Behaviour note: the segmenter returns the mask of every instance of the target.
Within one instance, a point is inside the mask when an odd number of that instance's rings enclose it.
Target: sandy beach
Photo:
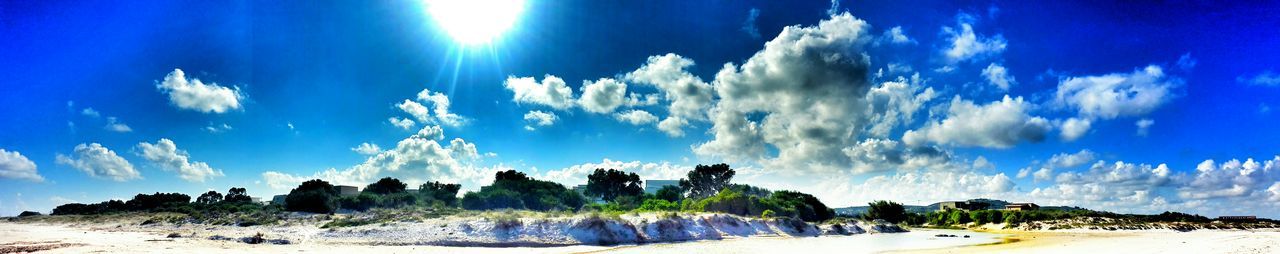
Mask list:
[[[921,250],[898,251],[894,253],[1275,253],[1280,252],[1280,229],[1263,229],[1261,230],[1200,230],[1185,232],[1166,230],[1114,231],[1080,230],[1048,231],[995,231],[994,233],[1009,234],[1002,243],[970,246],[954,248],[940,248]]]

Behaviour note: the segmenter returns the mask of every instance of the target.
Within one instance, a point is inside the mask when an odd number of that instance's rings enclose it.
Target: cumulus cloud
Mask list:
[[[121,122],[115,117],[107,117],[107,123],[104,127],[104,129],[115,132],[130,132],[133,130],[129,126]]]
[[[1074,141],[1087,134],[1092,124],[1092,120],[1073,117],[1062,121],[1059,126],[1061,130],[1060,135],[1061,139],[1065,141]]]
[[[1049,166],[1057,168],[1072,168],[1087,164],[1096,159],[1096,153],[1088,149],[1084,149],[1075,153],[1061,153],[1053,155],[1047,162]]]
[[[173,141],[163,138],[154,143],[140,142],[135,149],[135,153],[163,170],[169,172],[176,172],[180,178],[189,182],[203,182],[207,179],[223,175],[222,171],[213,168],[204,162],[192,161],[189,159],[189,155],[186,151],[178,149]]]
[[[455,139],[442,146],[438,141],[443,139],[443,130],[437,126],[427,126],[416,134],[397,142],[396,146],[369,157],[362,163],[342,170],[330,169],[314,173],[308,176],[291,174],[275,171],[268,171],[261,174],[264,180],[272,189],[285,190],[295,187],[302,181],[312,179],[322,179],[335,184],[348,185],[363,185],[383,177],[396,177],[412,185],[420,184],[429,181],[438,181],[450,183],[461,183],[465,186],[476,186],[496,169],[474,166],[480,157],[474,145],[461,139]]]
[[[679,118],[671,122],[668,127],[682,127],[683,125],[675,126],[674,123],[695,120],[707,120],[707,110],[713,102],[713,90],[712,86],[686,70],[694,65],[694,61],[675,54],[667,54],[659,56],[650,56],[645,64],[636,70],[626,74],[623,78],[637,84],[657,86],[665,98],[669,102],[667,118]]]
[[[530,131],[534,130],[539,127],[543,127],[553,125],[558,118],[555,114],[537,110],[533,110],[535,111],[530,111],[523,116],[523,118],[527,123],[525,129]]]
[[[958,28],[950,27],[943,27],[943,33],[949,45],[943,49],[942,54],[949,63],[956,63],[968,60],[982,58],[1002,53],[1007,48],[1007,43],[1002,35],[998,34],[992,37],[986,37],[975,33],[972,23],[965,19],[959,19]]]
[[[1134,123],[1137,128],[1136,134],[1139,136],[1146,136],[1148,133],[1150,126],[1154,125],[1154,120],[1144,118],[1139,120]]]
[[[406,130],[412,129],[416,124],[413,120],[405,118],[393,117],[388,118],[389,123],[396,127]]]
[[[598,163],[585,163],[571,166],[564,168],[540,172],[534,175],[535,178],[548,180],[563,184],[570,187],[587,183],[586,176],[592,173],[596,169],[616,169],[638,174],[642,179],[651,180],[659,180],[664,179],[673,180],[677,180],[685,177],[687,172],[693,167],[674,165],[668,162],[652,163],[653,162],[646,163],[638,161],[632,161],[628,162],[611,160],[607,158]]]
[[[230,88],[211,83],[206,84],[198,79],[188,79],[182,69],[175,69],[166,75],[162,81],[158,82],[156,86],[159,91],[168,95],[171,103],[181,109],[193,110],[205,113],[223,113],[229,110],[239,109],[241,105],[240,100],[244,97],[238,87]]]
[[[935,98],[937,94],[931,87],[927,87],[918,73],[909,78],[899,76],[896,80],[883,82],[878,86],[871,88],[866,97],[866,103],[868,104],[869,120],[870,125],[866,133],[876,137],[887,137],[891,131],[900,126],[910,123],[915,117],[915,113],[922,109],[925,103]]]
[[[97,111],[92,108],[84,108],[81,112],[82,115],[90,117],[97,118],[101,116],[100,112]]]
[[[850,157],[853,163],[853,173],[867,173],[885,171],[938,169],[948,166],[952,156],[948,153],[936,147],[928,146],[911,147],[903,145],[898,141],[883,139],[868,139],[843,149],[844,154]]]
[[[662,131],[668,135],[674,137],[680,137],[684,135],[684,127],[690,123],[683,118],[669,117],[664,119],[658,123],[658,129]]]
[[[982,70],[982,76],[991,84],[1001,89],[1006,91],[1013,85],[1017,83],[1014,77],[1010,75],[1005,67],[995,63],[992,63]]]
[[[825,167],[848,165],[848,158],[841,150],[854,142],[854,133],[866,125],[868,107],[863,99],[872,86],[868,80],[869,57],[860,53],[868,41],[866,22],[845,13],[830,18],[810,27],[792,26],[784,28],[778,37],[766,43],[764,49],[756,53],[740,66],[726,64],[715,77],[715,92],[721,97],[712,111],[714,139],[696,146],[694,150],[697,155],[718,157],[731,160],[754,159],[767,159],[779,164]],[[777,156],[773,158],[767,152],[767,145],[777,149]],[[759,121],[748,119],[748,115],[761,116]]]
[[[904,29],[900,26],[895,26],[885,31],[880,37],[877,41],[877,43],[905,44],[915,44],[916,42],[914,39],[910,38],[904,33]]]
[[[0,148],[0,178],[24,180],[34,182],[43,182],[44,178],[38,173],[36,164],[23,155],[16,151],[8,151]]]
[[[1236,78],[1237,82],[1250,85],[1257,86],[1275,87],[1280,86],[1280,74],[1273,73],[1271,70],[1266,70],[1251,77],[1247,77],[1243,75]]]
[[[504,87],[514,93],[513,101],[519,103],[527,103],[547,106],[561,110],[570,108],[575,105],[572,89],[568,87],[562,79],[552,75],[546,75],[541,82],[537,82],[533,77],[508,77],[504,83]]]
[[[445,95],[438,92],[433,92],[428,89],[425,89],[417,94],[415,100],[406,99],[395,106],[424,124],[435,123],[451,126],[460,126],[464,124],[465,118],[450,112],[451,100]],[[388,120],[395,126],[405,129],[410,129],[415,123],[406,119],[400,119],[394,117]],[[431,110],[421,103],[427,103],[431,105]]]
[[[642,110],[631,110],[627,111],[618,113],[614,116],[618,121],[628,123],[634,125],[643,125],[652,123],[657,122],[657,117],[646,111]]]
[[[581,88],[582,92],[582,96],[579,100],[579,104],[584,110],[594,113],[610,113],[626,102],[626,92],[627,86],[625,83],[609,78],[602,78],[593,82],[585,81]]]
[[[361,155],[367,156],[376,154],[381,152],[382,150],[378,145],[366,142],[355,147],[351,148],[351,150]]]
[[[123,182],[142,178],[132,165],[126,160],[107,148],[97,143],[92,143],[86,144],[82,143],[75,147],[72,155],[57,154],[55,158],[56,163],[74,168],[92,177]]]
[[[970,101],[954,97],[950,105],[946,119],[927,123],[919,129],[907,131],[903,137],[903,141],[910,145],[916,146],[929,142],[962,146],[974,146],[994,148],[1008,148],[1022,141],[1038,142],[1043,140],[1051,128],[1048,120],[1028,115],[1027,111],[1032,105],[1023,101],[1022,97],[1012,98],[1006,95],[1002,100],[983,105],[977,105]]]
[[[1070,77],[1063,80],[1059,83],[1053,100],[1056,105],[1076,109],[1080,116],[1105,119],[1113,119],[1118,117],[1139,116],[1149,113],[1170,100],[1174,97],[1173,89],[1182,85],[1183,81],[1179,78],[1166,76],[1161,67],[1154,65],[1150,65],[1144,68],[1138,69],[1131,73],[1114,73],[1096,76]]]

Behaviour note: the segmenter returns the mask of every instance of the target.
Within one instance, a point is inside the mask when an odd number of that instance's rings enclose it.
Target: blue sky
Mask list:
[[[1280,217],[1280,137],[1274,130],[1280,94],[1280,25],[1275,4],[1010,2],[694,1],[527,1],[510,28],[482,43],[461,43],[432,13],[433,3],[417,1],[311,3],[307,2],[80,1],[76,2],[5,2],[0,8],[0,168],[0,215],[47,209],[66,202],[93,202],[155,191],[193,193],[240,186],[256,196],[279,195],[306,178],[361,185],[383,176],[462,183],[469,190],[488,183],[494,170],[514,169],[566,184],[580,184],[595,167],[623,168],[651,179],[676,179],[695,164],[727,162],[739,169],[741,183],[812,192],[833,206],[857,205],[874,199],[893,199],[913,204],[981,197],[1144,213],[1172,210],[1214,215],[1244,214]],[[505,0],[467,14],[483,23],[501,16]],[[464,32],[479,29],[464,21]]]

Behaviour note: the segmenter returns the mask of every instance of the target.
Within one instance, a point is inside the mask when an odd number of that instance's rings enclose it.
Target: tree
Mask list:
[[[767,197],[773,194],[774,192],[767,189],[745,184],[729,184],[721,190],[730,189],[745,195],[761,197]]]
[[[286,210],[291,211],[297,211],[317,213],[331,213],[337,208],[338,190],[331,184],[322,180],[315,179],[304,182],[298,187],[290,191],[286,199]]]
[[[458,200],[457,194],[461,186],[460,184],[448,184],[437,182],[428,182],[421,185],[419,189],[419,195],[428,198],[444,202],[445,205],[452,206],[456,205]]]
[[[726,164],[722,163],[708,166],[704,165],[697,165],[694,170],[689,172],[686,179],[680,179],[680,187],[687,192],[691,198],[706,198],[714,195],[727,186],[736,172]]]
[[[253,198],[247,195],[247,189],[238,187],[234,187],[229,189],[227,194],[223,199],[223,201],[228,202],[251,202]]]
[[[212,204],[220,202],[223,200],[223,195],[215,191],[209,191],[203,194],[202,194],[196,199],[196,203],[205,204]]]
[[[587,195],[599,197],[606,201],[614,201],[617,197],[624,196],[637,196],[643,194],[643,189],[640,185],[641,181],[640,177],[636,174],[613,169],[603,170],[605,169],[596,169],[592,174],[588,175],[588,183],[585,191]]]
[[[680,187],[667,185],[663,187],[656,192],[655,195],[656,198],[664,200],[675,203],[679,203],[683,198],[683,192]]]
[[[512,170],[496,172],[494,184],[481,187],[480,191],[468,193],[462,199],[462,206],[467,209],[480,210],[509,208],[514,209],[525,209],[541,211],[554,210],[578,210],[585,201],[581,195],[557,183],[533,179],[522,173]]]
[[[834,210],[831,209],[814,196],[804,193],[792,191],[775,191],[769,198],[774,200],[786,207],[793,208],[801,220],[814,222],[815,221],[824,221],[834,217]]]
[[[864,215],[868,219],[881,219],[893,223],[898,223],[906,219],[906,213],[903,205],[895,202],[880,200],[869,203],[869,207],[868,212]]]
[[[367,185],[363,192],[368,192],[368,193],[384,195],[388,194],[404,192],[407,186],[406,184],[397,179],[389,177],[385,177],[372,184]]]

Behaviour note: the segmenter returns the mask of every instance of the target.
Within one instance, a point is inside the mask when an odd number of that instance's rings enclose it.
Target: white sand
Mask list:
[[[1259,230],[1198,230],[1187,232],[1168,230],[1109,231],[1089,230],[1047,231],[1007,231],[1017,242],[1002,244],[916,251],[908,251],[918,253],[1123,253],[1127,254],[1142,253],[1280,253],[1280,231],[1273,229]]]

